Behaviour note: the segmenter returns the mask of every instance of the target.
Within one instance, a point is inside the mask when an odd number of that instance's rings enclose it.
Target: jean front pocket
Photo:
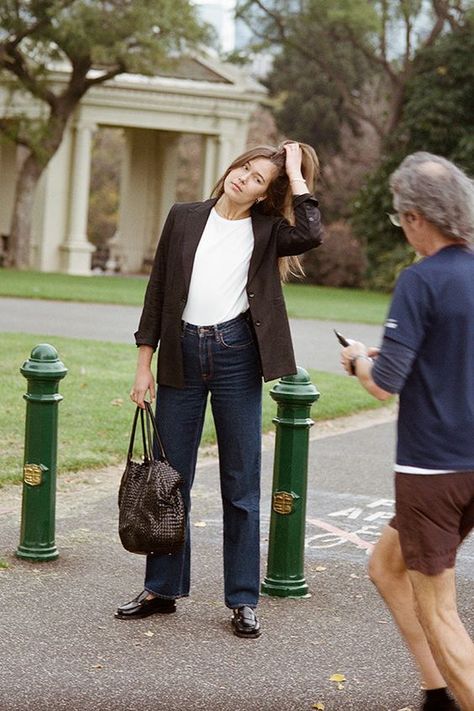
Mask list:
[[[218,332],[220,343],[226,348],[235,350],[245,348],[253,343],[253,335],[247,322],[243,320],[235,324]]]

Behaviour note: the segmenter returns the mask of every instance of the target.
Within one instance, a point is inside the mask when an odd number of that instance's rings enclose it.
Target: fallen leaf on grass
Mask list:
[[[116,398],[112,400],[110,404],[113,406],[122,406],[124,401],[123,400],[122,398]]]

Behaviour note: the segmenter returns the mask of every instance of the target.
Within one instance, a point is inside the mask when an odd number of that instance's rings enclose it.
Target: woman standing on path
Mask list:
[[[278,148],[259,145],[235,159],[218,183],[210,201],[173,205],[164,226],[147,289],[141,320],[135,336],[139,349],[137,371],[130,398],[142,408],[147,394],[154,400],[155,388],[151,365],[154,350],[160,342],[158,359],[157,424],[170,464],[184,477],[183,496],[188,511],[208,393],[210,393],[218,444],[224,525],[224,581],[226,606],[233,610],[232,625],[235,635],[248,638],[259,637],[260,627],[255,611],[260,591],[259,530],[262,377],[269,380],[297,372],[280,280],[300,266],[296,256],[320,244],[322,231],[318,203],[311,193],[318,170],[318,159],[312,147],[288,141]],[[190,594],[190,532],[188,523],[185,547],[174,555],[147,555],[144,591],[133,600],[117,608],[116,618],[135,619],[158,613],[175,613],[176,599]]]

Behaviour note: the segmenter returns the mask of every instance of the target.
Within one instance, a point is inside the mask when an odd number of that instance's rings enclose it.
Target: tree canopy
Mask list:
[[[320,68],[315,60],[304,56],[292,46],[284,47],[276,57],[270,74],[264,82],[269,89],[272,100],[272,109],[277,125],[283,133],[316,146],[324,161],[341,150],[341,130],[347,125],[355,136],[360,132],[360,123],[352,113],[347,111],[342,97],[337,87]],[[340,54],[340,73],[345,75],[345,80],[351,92],[359,93],[370,70],[364,57],[346,44]]]
[[[440,153],[458,163],[470,173],[474,173],[474,15],[460,29],[443,37],[436,45],[420,52],[416,59],[414,74],[408,85],[402,119],[395,140],[406,153],[429,148],[430,152]]]
[[[433,46],[447,27],[455,29],[461,26],[470,1],[432,0],[428,3],[417,0],[330,0],[239,0],[237,13],[251,28],[256,39],[255,48],[272,47],[278,58],[269,81],[276,97],[280,102],[277,114],[283,131],[296,94],[313,103],[315,116],[323,117],[323,122],[333,126],[333,133],[339,124],[348,122],[353,126],[362,122],[370,125],[382,140],[394,131],[400,119],[407,83],[413,71],[413,63],[418,49]],[[308,125],[305,117],[301,123]],[[296,79],[301,72],[305,75]]]
[[[238,0],[238,13],[254,31],[256,48],[266,47],[275,53],[275,62],[267,80],[278,128],[285,134],[314,145],[323,159],[323,206],[330,219],[352,216],[351,222],[367,251],[369,284],[374,287],[391,288],[399,268],[412,258],[401,231],[389,225],[386,214],[392,209],[387,178],[406,153],[421,149],[444,154],[472,172],[474,148],[473,117],[473,55],[471,14],[474,4],[472,0],[256,0]]]
[[[392,286],[400,266],[406,263],[412,253],[399,229],[391,227],[386,218],[386,213],[393,209],[388,183],[389,176],[406,154],[423,150],[441,155],[455,162],[469,174],[474,176],[474,62],[474,21],[467,18],[464,26],[442,37],[435,46],[422,50],[416,58],[412,77],[407,85],[406,98],[401,119],[397,131],[386,140],[383,158],[380,166],[369,178],[355,201],[353,223],[359,235],[366,242],[370,266],[369,280],[373,286],[388,288]]]

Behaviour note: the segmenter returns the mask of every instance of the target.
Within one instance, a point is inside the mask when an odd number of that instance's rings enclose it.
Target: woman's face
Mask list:
[[[227,176],[224,183],[224,192],[232,201],[241,205],[251,205],[258,199],[264,198],[272,181],[278,175],[278,169],[268,158],[258,157],[250,160],[242,166],[232,169]]]

